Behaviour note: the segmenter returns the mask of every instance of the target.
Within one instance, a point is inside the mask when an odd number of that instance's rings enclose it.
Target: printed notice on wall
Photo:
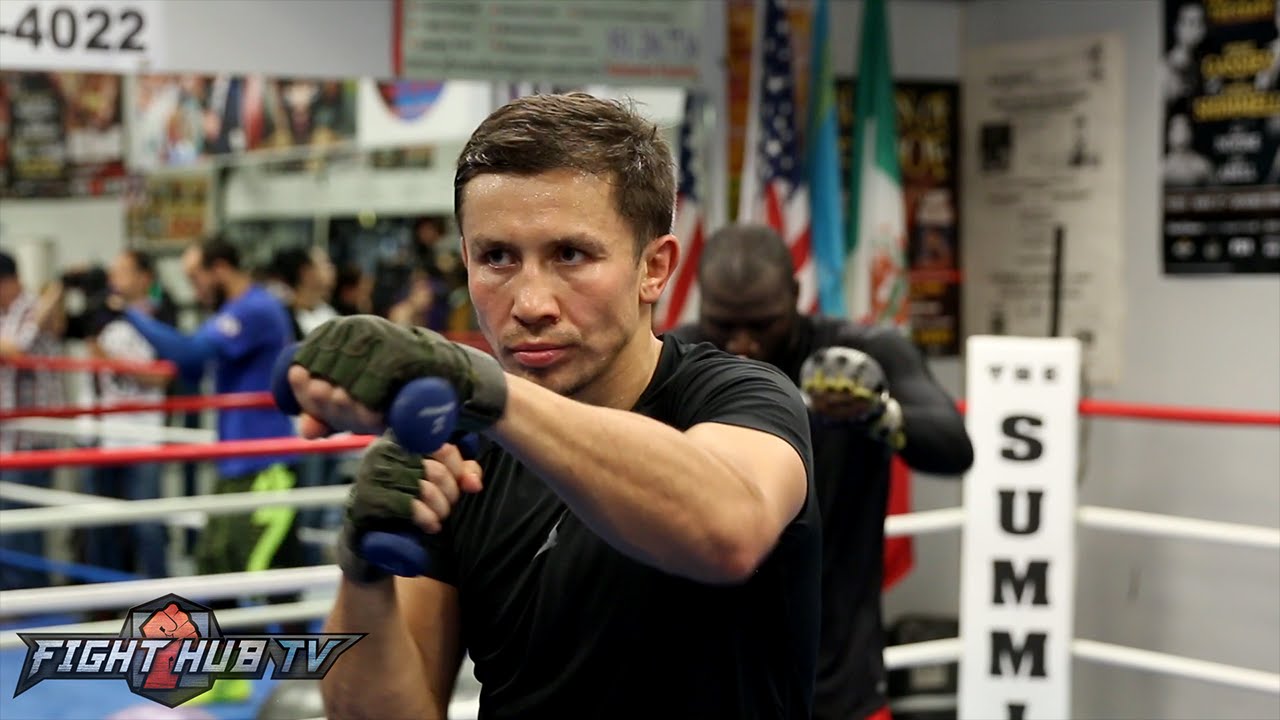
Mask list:
[[[659,85],[698,86],[701,75],[702,32],[707,3],[697,0],[651,0],[631,3],[607,0],[396,0],[394,36],[398,42],[394,63],[398,74],[411,79],[468,79],[510,81],[544,81],[571,84]]]
[[[1166,274],[1280,273],[1280,3],[1276,0],[1167,0],[1165,6],[1165,43],[1160,61],[1164,107],[1163,142],[1163,261]]]
[[[1112,35],[1096,35],[974,49],[966,55],[962,98],[964,138],[962,234],[965,239],[963,303],[965,333],[1035,337],[1066,336],[1080,338],[1084,349],[1086,380],[1099,386],[1117,383],[1122,372],[1124,301],[1123,155],[1124,65],[1121,39]]]

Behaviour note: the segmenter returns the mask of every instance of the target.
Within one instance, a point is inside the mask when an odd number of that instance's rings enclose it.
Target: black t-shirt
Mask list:
[[[819,629],[820,520],[813,490],[812,460],[805,407],[796,387],[772,367],[732,357],[711,347],[665,339],[658,368],[633,410],[681,430],[709,421],[759,429],[791,442],[804,461],[810,488],[801,512],[784,531],[776,548],[747,582],[739,585],[709,585],[670,575],[623,555],[590,531],[542,481],[499,446],[486,444],[478,457],[485,474],[485,490],[459,500],[434,550],[442,578],[459,588],[463,640],[482,686],[481,718],[780,718],[806,720],[810,717]]]
[[[817,720],[854,720],[868,716],[886,705],[883,653],[885,642],[881,608],[884,544],[883,527],[888,501],[891,452],[885,444],[869,440],[864,428],[846,423],[832,423],[810,414],[817,489],[823,526],[822,579],[822,628],[813,717]],[[802,363],[816,350],[833,346],[852,347],[872,356],[884,370],[890,393],[902,405],[907,441],[901,457],[913,469],[938,473],[960,473],[972,462],[972,450],[955,404],[934,380],[918,350],[897,330],[864,326],[833,318],[801,316],[777,367],[798,385]],[[670,333],[688,341],[701,341],[701,334],[694,324]]]

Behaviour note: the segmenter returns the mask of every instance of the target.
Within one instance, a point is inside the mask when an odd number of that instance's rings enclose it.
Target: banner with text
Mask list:
[[[962,646],[958,706],[960,720],[1057,720],[1070,716],[1075,563],[1074,558],[1081,345],[1075,338],[1033,338],[973,336],[966,345],[967,393],[966,427],[974,447],[974,464],[965,478],[960,607]]]
[[[959,356],[961,332],[960,302],[959,171],[959,91],[956,82],[924,82],[904,81],[895,83],[900,166],[906,215],[908,261],[910,276],[909,310],[911,331],[915,344],[927,355],[935,357]],[[856,82],[853,78],[837,79],[837,103],[840,125],[841,177],[846,183],[850,175]]]
[[[649,0],[643,3],[627,3],[614,0],[393,0],[393,65],[397,75],[412,79],[459,79],[629,85],[650,84],[696,86],[702,81],[703,34],[707,4],[699,0]]]
[[[1165,7],[1165,46],[1161,62],[1164,109],[1163,210],[1162,256],[1166,274],[1280,273],[1280,3],[1276,0],[1223,1],[1167,0]]]
[[[1119,382],[1124,358],[1125,277],[1124,178],[1124,61],[1122,40],[1113,34],[1038,40],[1029,43],[976,48],[966,53],[961,146],[973,149],[962,156],[964,258],[963,325],[966,333],[1023,336],[1073,336],[1083,342],[1087,381],[1105,386]]]

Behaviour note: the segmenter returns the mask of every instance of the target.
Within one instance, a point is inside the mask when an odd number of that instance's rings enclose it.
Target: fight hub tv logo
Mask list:
[[[28,648],[14,698],[45,680],[124,679],[134,693],[171,708],[190,700],[209,690],[215,680],[225,678],[262,679],[270,666],[272,679],[319,679],[325,676],[339,656],[365,635],[361,634],[326,634],[247,636],[223,635],[212,610],[173,593],[130,609],[119,634],[18,634]]]

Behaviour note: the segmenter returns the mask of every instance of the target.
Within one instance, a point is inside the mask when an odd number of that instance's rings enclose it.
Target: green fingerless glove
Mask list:
[[[313,375],[344,389],[357,401],[375,411],[386,413],[398,390],[410,381],[422,377],[439,377],[450,383],[457,394],[460,405],[458,429],[467,432],[483,430],[500,418],[506,403],[507,392],[505,375],[495,359],[477,349],[450,341],[439,334],[423,328],[407,328],[371,314],[334,318],[312,331],[298,347],[294,360]]]
[[[345,521],[341,530],[337,548],[337,561],[344,574],[354,581],[367,584],[389,576],[387,573],[367,562],[359,554],[360,543],[367,532],[374,530],[393,532],[412,531],[414,535],[422,534],[412,522],[412,501],[422,493],[420,483],[425,474],[422,458],[414,456],[385,436],[374,441],[366,448],[348,496]]]

